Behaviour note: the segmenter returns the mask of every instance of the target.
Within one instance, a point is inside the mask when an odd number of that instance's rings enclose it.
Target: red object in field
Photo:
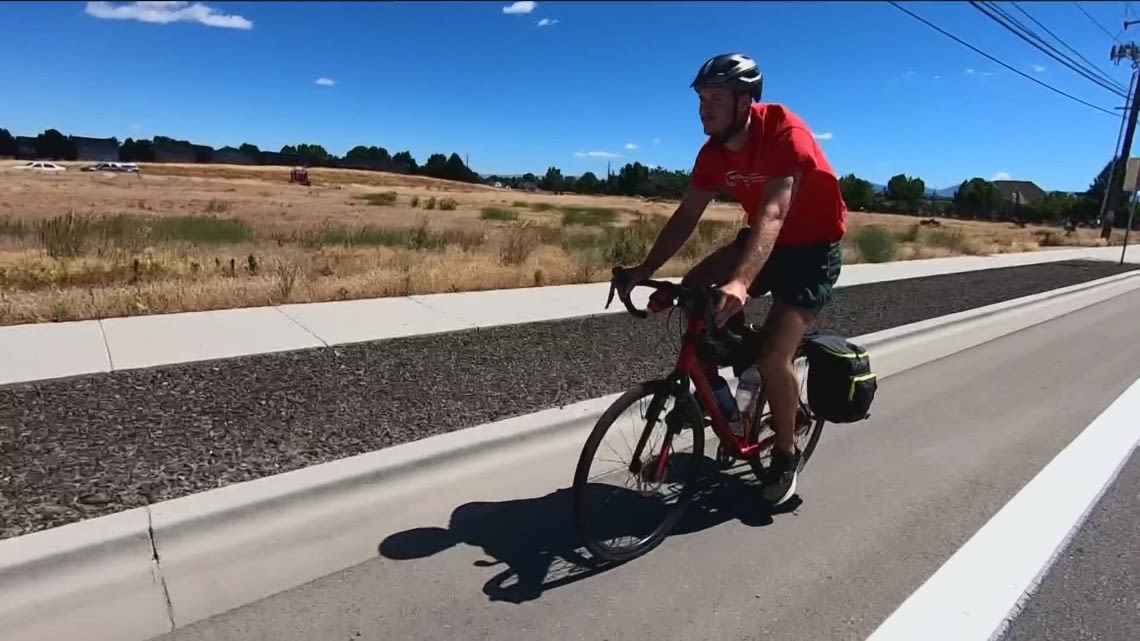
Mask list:
[[[310,186],[310,181],[307,173],[307,169],[303,167],[296,167],[291,170],[289,182],[300,184],[306,186]]]

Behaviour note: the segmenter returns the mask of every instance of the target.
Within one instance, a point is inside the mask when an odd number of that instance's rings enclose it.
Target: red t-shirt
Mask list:
[[[695,188],[710,191],[725,190],[738,200],[748,215],[748,224],[753,227],[757,224],[767,179],[788,176],[800,170],[803,174],[777,240],[779,245],[798,245],[840,241],[845,234],[847,208],[842,196],[837,177],[805,122],[782,105],[770,103],[753,103],[748,142],[739,153],[706,142],[698,154],[690,180]]]

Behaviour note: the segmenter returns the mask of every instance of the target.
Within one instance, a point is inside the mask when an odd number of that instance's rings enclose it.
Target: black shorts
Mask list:
[[[838,279],[842,268],[842,244],[837,242],[808,245],[777,245],[749,289],[750,296],[760,296],[770,292],[773,298],[784,303],[818,312],[833,300],[834,286]],[[733,244],[736,249],[744,251],[750,229],[745,227],[738,234]]]

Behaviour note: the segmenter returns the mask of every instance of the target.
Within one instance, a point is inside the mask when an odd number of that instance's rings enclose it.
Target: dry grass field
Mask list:
[[[59,175],[33,175],[9,169],[15,162],[0,162],[0,325],[305,302],[605,281],[610,264],[639,261],[675,204],[633,198],[534,194],[418,177],[351,170],[311,169],[311,187],[288,184],[289,168],[212,165],[143,164],[142,176],[79,172],[86,163],[62,163],[69,171]],[[1063,230],[943,219],[939,227],[919,227],[915,218],[881,214],[852,213],[847,243],[847,262],[1025,251],[1045,245],[1103,245],[1094,231],[1082,230],[1068,236]],[[714,203],[698,231],[661,275],[678,275],[734,233],[742,218],[738,205]]]

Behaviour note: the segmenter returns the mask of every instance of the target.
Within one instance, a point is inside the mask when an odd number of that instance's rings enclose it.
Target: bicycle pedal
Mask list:
[[[735,462],[734,458],[727,448],[726,448],[723,443],[717,445],[716,462],[720,468],[725,469],[733,466]]]

